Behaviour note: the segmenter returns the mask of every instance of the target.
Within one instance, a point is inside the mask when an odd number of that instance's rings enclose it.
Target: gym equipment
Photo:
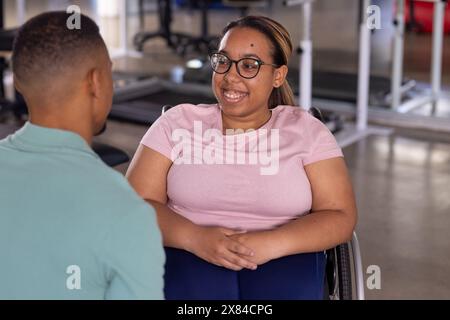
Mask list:
[[[0,51],[7,52],[12,52],[14,39],[17,33],[17,29],[4,29],[4,1],[0,0]],[[13,103],[7,100],[5,96],[5,91],[3,79],[5,70],[9,68],[6,58],[0,55],[0,112],[4,112],[13,108]]]
[[[396,111],[403,113],[432,102],[432,114],[436,113],[436,104],[441,94],[442,57],[444,28],[444,13],[446,0],[427,0],[434,4],[433,29],[432,55],[431,70],[431,93],[410,100],[402,104],[401,101],[401,85],[400,85],[403,69],[403,47],[405,26],[404,19],[405,0],[396,0],[397,7],[396,18],[394,23],[396,27],[394,47],[394,58],[392,72],[392,99],[391,108]]]
[[[172,18],[172,5],[171,0],[158,0],[157,2],[160,26],[158,31],[154,32],[147,32],[143,31],[145,27],[145,15],[144,4],[145,0],[139,0],[139,4],[140,26],[141,32],[137,33],[134,38],[134,45],[137,51],[143,51],[144,44],[148,41],[154,38],[162,38],[167,41],[167,46],[173,49],[174,51],[183,56],[187,53],[189,47],[200,53],[207,53],[212,51],[217,41],[217,37],[208,36],[208,0],[199,0],[197,2],[201,9],[202,16],[201,21],[201,36],[197,37],[185,33],[173,32],[171,28]]]
[[[405,4],[409,10],[405,11],[405,20],[407,29],[417,32],[426,32],[431,33],[433,29],[433,4],[428,2],[434,2],[432,1],[427,1],[407,0]],[[444,32],[449,34],[450,30],[450,7],[447,7],[445,12],[444,25]]]
[[[332,71],[314,70],[312,77],[312,97],[315,98],[342,101],[356,104],[358,92],[358,75],[353,73],[337,72]],[[387,77],[371,75],[369,82],[369,104],[373,106],[389,107],[389,102],[388,98],[391,91],[391,80]],[[297,68],[290,68],[290,73],[287,78],[294,89],[294,93],[298,95],[297,85],[299,76]],[[400,91],[403,92],[415,87],[417,83],[413,80],[403,78]]]
[[[4,73],[9,67],[6,58],[0,55],[0,113],[2,112],[4,113],[12,111],[17,119],[20,119],[23,115],[27,113],[26,106],[24,101],[21,95],[15,90],[15,101],[10,101],[5,97],[4,78]],[[12,52],[14,40],[16,36],[19,29],[18,28],[8,29],[4,29],[4,1],[0,0],[0,51],[5,52]],[[25,2],[21,1],[23,2],[17,3],[18,14],[19,20],[24,20],[24,10]]]
[[[301,106],[309,109],[311,102],[309,98],[311,95],[315,98],[335,100],[356,103],[358,99],[358,74],[317,70],[312,71],[312,53],[311,30],[311,23],[312,5],[315,0],[288,0],[284,2],[286,6],[292,6],[301,4],[303,7],[303,35],[298,52],[300,55],[300,66],[301,74],[297,68],[291,68],[289,79],[294,88],[300,87],[295,93],[300,95]],[[370,76],[368,83],[370,87],[369,92],[369,104],[386,107],[389,107],[389,97],[391,90],[391,79],[387,77],[377,76]],[[405,92],[416,86],[416,81],[405,79],[400,82],[399,91],[401,93]],[[366,6],[361,0],[359,3],[359,10],[363,10]],[[360,52],[364,51],[365,46],[363,47],[364,42],[360,42]],[[365,34],[363,40],[367,38],[366,32],[361,30],[361,35]],[[363,22],[362,18],[365,14],[358,17],[361,25]]]
[[[240,12],[240,16],[243,17],[247,16],[250,8],[254,8],[269,7],[269,9],[272,5],[272,1],[270,0],[222,0],[224,6],[239,8]]]
[[[312,77],[313,70],[312,61],[312,48],[311,29],[312,3],[316,0],[288,0],[283,3],[287,6],[302,5],[303,21],[302,38],[298,52],[300,55],[300,63],[299,67],[301,71],[298,74],[298,93],[300,97],[299,101],[301,106],[307,110],[311,108],[312,102]]]
[[[158,0],[157,4],[159,20],[159,29],[154,32],[148,32],[144,31],[145,25],[145,12],[144,8],[145,0],[139,0],[140,32],[135,35],[134,40],[134,45],[137,51],[143,51],[144,44],[149,40],[156,38],[161,38],[165,40],[168,47],[172,48],[176,53],[184,56],[190,48],[199,53],[206,54],[210,53],[217,48],[219,37],[209,35],[208,28],[209,21],[208,16],[208,10],[213,1],[207,0],[199,0],[192,3],[189,0],[187,3],[192,6],[194,3],[201,11],[201,35],[198,37],[188,34],[179,32],[173,32],[171,26],[173,15],[173,6],[171,0]],[[251,1],[235,0],[223,0],[223,6],[228,7],[235,7],[241,9],[241,16],[247,15],[249,7],[258,7],[271,5],[271,1],[265,0],[255,0]]]
[[[147,80],[138,81],[127,86],[116,89],[113,106],[110,115],[111,118],[149,125],[158,119],[161,114],[161,106],[169,103],[173,105],[184,103],[200,104],[201,103],[217,103],[209,84],[208,86],[188,83],[177,84],[167,80],[160,79],[155,77]]]
[[[323,99],[315,98],[313,103],[322,109],[352,116],[356,115],[357,125],[354,134],[349,134],[342,138],[342,145],[348,145],[373,133],[378,134],[389,134],[380,128],[374,127],[368,127],[368,119],[393,126],[397,126],[409,128],[416,128],[446,132],[450,132],[450,127],[448,119],[440,117],[426,117],[409,113],[402,113],[408,111],[415,107],[431,101],[429,96],[422,96],[417,99],[413,99],[410,105],[407,101],[406,106],[402,105],[402,109],[396,109],[394,113],[392,109],[387,110],[372,104],[372,99],[369,95],[369,87],[371,82],[370,69],[370,43],[371,33],[367,25],[367,14],[365,9],[371,4],[371,0],[360,0],[364,2],[360,7],[361,11],[360,28],[359,54],[358,89],[357,108],[355,113],[355,104],[329,99]],[[442,51],[436,48],[442,46],[442,32],[437,32],[442,25],[443,12],[446,2],[439,0],[426,0],[429,2],[434,2],[436,16],[434,20],[435,25],[440,27],[434,28],[435,34],[433,37],[434,56],[432,65],[434,77],[432,75],[434,85],[432,91],[436,92],[440,92],[441,55]],[[404,81],[398,74],[392,77],[392,84],[397,89],[391,89],[391,95],[412,94],[409,90],[416,84],[411,81]],[[397,72],[402,70],[401,59],[402,54],[397,53],[401,51],[398,48],[393,61],[395,65],[392,71]],[[385,101],[389,104],[397,98],[387,96]],[[400,23],[396,28],[403,27]],[[402,34],[396,36],[401,39]],[[368,108],[370,102],[372,108]],[[400,82],[403,86],[399,86]]]

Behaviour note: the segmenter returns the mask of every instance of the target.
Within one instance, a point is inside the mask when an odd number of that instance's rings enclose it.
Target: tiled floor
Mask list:
[[[344,151],[354,184],[359,210],[359,222],[357,230],[360,238],[364,267],[375,265],[380,266],[382,279],[381,290],[366,290],[367,299],[450,299],[450,276],[448,272],[450,265],[450,238],[447,233],[450,228],[450,137],[444,134],[404,130],[397,130],[392,136],[373,136],[348,147]],[[352,0],[316,0],[313,22],[315,54],[315,64],[319,69],[355,71],[357,63],[357,7]],[[115,69],[121,71],[156,74],[168,76],[173,64],[182,64],[183,60],[166,48],[163,42],[157,40],[147,44],[144,58],[115,59]],[[428,68],[430,57],[430,35],[407,35],[405,45],[405,75],[421,81],[428,81]],[[372,70],[374,74],[389,74],[390,62],[390,39],[392,32],[391,0],[373,1],[383,7],[383,29],[375,33],[373,41]],[[131,156],[148,127],[110,120],[108,131],[98,139],[126,150]],[[297,43],[299,36],[299,9],[287,9],[275,4],[272,12],[263,12],[283,21]],[[181,11],[176,13],[174,26],[175,30],[198,30],[198,12]],[[237,11],[212,11],[211,33],[218,33],[226,21],[237,17]],[[444,56],[443,79],[444,85],[450,86],[450,39],[447,35],[444,42]],[[105,34],[111,45],[117,44],[117,21],[108,19],[111,32]],[[31,12],[38,12],[43,6],[44,0],[33,0],[29,6]],[[148,14],[147,26],[150,30],[158,26],[154,15]],[[137,29],[137,16],[130,16],[130,32]],[[90,10],[94,7],[91,1],[75,1]],[[127,165],[123,165],[117,169],[125,173]],[[134,9],[133,1],[129,0],[131,13]],[[13,24],[13,18],[8,16],[8,23]]]

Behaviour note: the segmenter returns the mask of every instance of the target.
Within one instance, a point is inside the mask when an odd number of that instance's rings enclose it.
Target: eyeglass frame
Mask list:
[[[229,72],[231,70],[233,63],[236,64],[236,69],[238,74],[243,78],[248,80],[253,79],[257,77],[261,69],[261,66],[266,65],[267,65],[271,66],[275,68],[279,68],[282,66],[275,64],[267,63],[259,59],[252,57],[245,57],[238,60],[234,60],[229,57],[225,54],[220,52],[215,52],[210,54],[209,59],[210,57],[210,65],[213,71],[214,72],[218,74],[225,74]],[[246,77],[242,75],[238,66],[239,62],[240,62],[247,59],[253,60],[257,62],[258,62],[258,70],[255,75],[256,76],[250,77]],[[218,72],[213,68],[212,63],[212,57],[215,55],[220,55],[225,57],[231,62],[228,67],[228,69],[224,72]]]

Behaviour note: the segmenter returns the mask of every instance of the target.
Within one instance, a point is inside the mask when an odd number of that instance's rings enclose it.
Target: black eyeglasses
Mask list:
[[[269,65],[279,69],[279,65],[266,63],[258,59],[252,58],[243,58],[239,60],[233,60],[229,58],[229,57],[222,53],[213,53],[210,57],[211,66],[214,72],[220,74],[224,74],[228,72],[231,68],[232,64],[235,63],[237,67],[237,71],[240,76],[246,79],[250,79],[255,78],[258,74],[262,65]]]

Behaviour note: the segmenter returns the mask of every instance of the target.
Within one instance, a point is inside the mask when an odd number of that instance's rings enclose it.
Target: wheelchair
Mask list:
[[[364,277],[359,243],[357,235],[354,231],[350,242],[341,244],[325,252],[326,256],[326,261],[324,285],[324,300],[365,300],[364,285]],[[309,112],[315,117],[324,122],[324,117],[318,108],[312,108]],[[174,106],[169,105],[162,106],[162,115]]]
[[[364,289],[364,281],[362,263],[359,242],[356,234],[354,231],[351,242],[347,243],[341,244],[336,247],[326,251],[326,255],[325,286],[324,299],[329,300],[365,300]]]

